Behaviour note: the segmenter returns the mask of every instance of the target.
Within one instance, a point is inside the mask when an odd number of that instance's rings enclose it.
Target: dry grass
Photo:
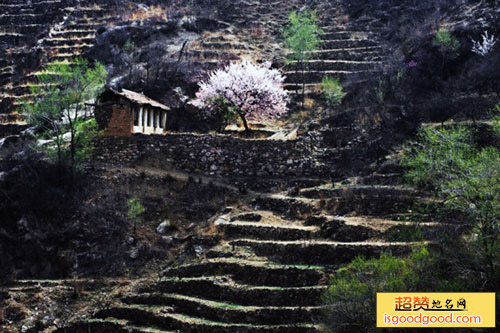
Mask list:
[[[250,33],[253,38],[261,39],[265,37],[266,37],[266,35],[263,24],[259,24],[252,26],[251,31]]]
[[[142,21],[149,19],[155,19],[163,21],[167,21],[170,13],[172,9],[170,7],[166,7],[161,5],[155,5],[157,6],[152,6],[147,9],[143,9],[141,8],[122,15],[122,21],[135,21],[137,20]]]

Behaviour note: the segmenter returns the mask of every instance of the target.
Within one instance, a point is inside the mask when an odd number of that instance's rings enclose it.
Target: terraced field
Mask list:
[[[4,13],[0,15],[0,44],[4,43],[8,48],[2,48],[0,55],[0,135],[4,136],[17,133],[27,127],[19,113],[20,99],[31,100],[32,98],[28,84],[34,82],[41,64],[53,61],[70,62],[73,58],[82,55],[92,47],[95,40],[97,29],[112,20],[111,14],[113,11],[105,5],[100,5],[92,3],[78,4],[72,7],[67,1],[61,0],[46,1],[40,0],[27,1],[19,0],[0,1],[0,10]]]
[[[67,328],[67,332],[175,332],[318,332],[322,327],[318,324],[322,313],[321,295],[327,287],[328,276],[360,254],[371,258],[389,251],[400,256],[409,252],[412,246],[424,241],[431,242],[444,232],[456,229],[453,225],[436,222],[403,222],[398,220],[409,219],[411,209],[420,203],[424,208],[435,204],[435,200],[410,188],[399,185],[399,173],[388,173],[348,179],[338,183],[326,183],[311,187],[299,187],[280,193],[256,193],[245,207],[227,209],[226,213],[215,216],[212,223],[224,240],[218,245],[206,250],[199,260],[169,268],[161,281],[144,283],[132,293],[121,298],[112,306],[95,312],[93,318],[75,323]]]
[[[105,6],[92,4],[87,6],[65,7],[63,1],[53,2],[54,11],[42,14],[24,14],[28,12],[44,12],[36,8],[45,2],[34,2],[35,5],[22,4],[16,5],[5,5],[13,14],[17,22],[23,22],[23,25],[15,26],[7,26],[2,28],[19,32],[32,27],[39,37],[34,41],[20,41],[18,48],[8,50],[12,55],[7,58],[11,61],[8,68],[20,67],[15,63],[13,54],[20,53],[33,53],[36,48],[40,63],[47,63],[53,61],[67,62],[74,58],[83,54],[93,46],[97,29],[110,21],[109,12]],[[20,98],[31,99],[28,83],[34,81],[37,71],[32,72],[24,72],[18,77],[11,76],[6,78],[0,92],[0,97],[5,108],[2,113],[18,108]],[[9,114],[8,121],[16,118],[16,110]]]
[[[23,79],[24,73],[18,64],[24,59],[29,59],[33,48],[37,47],[37,41],[40,36],[47,32],[51,20],[59,20],[58,16],[59,10],[63,2],[59,0],[49,1],[35,0],[30,2],[19,0],[4,0],[0,2],[0,43],[4,46],[0,52],[0,119],[1,133],[8,132],[2,127],[7,127],[12,128],[20,125],[21,120],[14,108],[12,104],[17,98],[26,95],[27,88],[25,84],[15,82]]]
[[[335,2],[327,4],[323,3],[317,8],[320,21],[320,27],[324,33],[320,36],[322,41],[317,51],[311,52],[308,59],[304,62],[304,66],[298,63],[291,63],[284,67],[287,78],[285,87],[289,90],[296,91],[301,89],[304,82],[306,95],[313,96],[318,96],[321,81],[326,76],[339,78],[345,88],[349,90],[349,86],[364,83],[369,79],[373,79],[384,70],[384,62],[387,55],[384,49],[383,39],[381,35],[381,27],[376,21],[366,20],[351,20],[342,13],[342,6]]]

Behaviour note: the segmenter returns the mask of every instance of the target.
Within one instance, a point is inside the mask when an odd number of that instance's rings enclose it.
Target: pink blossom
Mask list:
[[[207,118],[216,111],[216,98],[222,98],[234,106],[239,115],[247,119],[261,119],[278,118],[287,112],[288,93],[281,87],[285,78],[278,70],[270,68],[270,64],[268,63],[261,67],[244,60],[240,63],[231,63],[225,68],[216,70],[211,73],[206,81],[198,83],[200,88],[196,95],[194,104],[203,109]]]
[[[408,67],[413,68],[411,67],[415,67],[419,64],[414,60],[411,60],[408,64]]]

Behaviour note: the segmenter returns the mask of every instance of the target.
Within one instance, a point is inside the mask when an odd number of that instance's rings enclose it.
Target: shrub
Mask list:
[[[132,198],[127,201],[127,215],[129,219],[129,220],[133,222],[133,233],[135,237],[137,237],[137,233],[136,232],[137,228],[137,224],[141,222],[143,218],[144,212],[145,214],[145,209],[140,200],[136,198]]]
[[[407,154],[403,163],[408,167],[407,177],[415,183],[429,185],[436,189],[438,193],[444,200],[444,207],[458,211],[465,215],[472,226],[472,230],[464,245],[468,250],[457,263],[461,272],[468,272],[472,276],[479,276],[482,280],[481,284],[492,290],[498,291],[500,287],[500,197],[500,151],[494,147],[479,148],[473,143],[471,131],[461,127],[450,129],[425,129],[419,136],[419,140]]]
[[[457,56],[458,54],[457,52],[460,46],[459,41],[451,35],[449,31],[441,27],[437,32],[433,41],[434,45],[440,48],[441,52],[448,53],[452,56]]]
[[[333,106],[341,103],[343,98],[347,94],[343,91],[343,87],[340,83],[338,78],[333,78],[328,76],[324,76],[322,80],[321,87],[322,92],[327,104],[330,106]]]
[[[97,123],[95,119],[88,119],[86,120],[79,120],[76,124],[76,130],[75,128],[76,138],[75,142],[76,150],[76,157],[77,164],[81,164],[83,162],[88,160],[92,154],[94,150],[94,145],[93,147],[92,142],[99,132]]]
[[[339,270],[332,278],[329,286],[322,298],[327,307],[326,314],[326,325],[336,331],[340,330],[349,332],[354,331],[359,332],[374,331],[376,324],[376,292],[406,292],[430,290],[434,276],[430,269],[435,262],[426,248],[414,249],[408,259],[395,257],[390,254],[383,254],[377,259],[367,259],[363,257],[358,257],[346,267]]]
[[[410,148],[408,148],[401,164],[409,169],[405,175],[407,180],[422,187],[431,188],[439,188],[443,181],[450,181],[457,178],[467,166],[468,162],[474,153],[474,146],[472,142],[472,134],[469,128],[461,126],[450,129],[440,128],[441,129],[423,128]]]
[[[285,79],[278,70],[269,68],[269,63],[262,67],[244,60],[240,63],[232,63],[225,68],[216,70],[210,74],[208,80],[199,83],[200,88],[196,95],[195,105],[203,108],[205,119],[211,119],[215,118],[221,121],[228,121],[234,114],[242,120],[247,134],[249,130],[247,120],[252,119],[267,119],[278,118],[287,112],[288,95],[281,85]]]
[[[492,113],[492,117],[493,121],[492,124],[493,132],[494,132],[496,136],[500,138],[500,104],[497,104],[493,109],[491,113]]]

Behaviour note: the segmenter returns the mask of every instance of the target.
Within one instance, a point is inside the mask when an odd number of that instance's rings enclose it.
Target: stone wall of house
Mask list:
[[[127,136],[131,135],[133,125],[132,112],[130,109],[130,105],[128,103],[112,105],[111,110],[111,117],[103,135],[110,136]]]
[[[163,161],[161,167],[178,169],[186,172],[198,174],[226,176],[253,176],[272,177],[295,176],[302,177],[319,175],[326,172],[322,166],[318,166],[311,156],[309,146],[303,140],[286,141],[264,140],[247,140],[225,135],[205,135],[183,134],[149,135],[134,134],[128,137],[100,137],[95,142],[95,158],[99,161],[120,165],[130,165],[139,164],[143,159],[156,156]]]

